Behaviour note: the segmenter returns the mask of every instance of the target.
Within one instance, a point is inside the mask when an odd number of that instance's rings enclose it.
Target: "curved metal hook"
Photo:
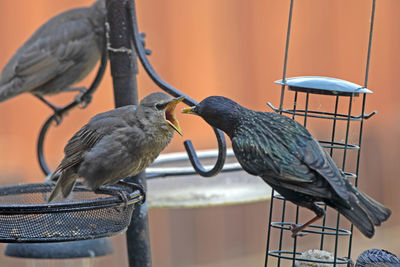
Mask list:
[[[38,139],[37,148],[37,153],[39,164],[44,174],[48,175],[52,173],[47,164],[45,159],[43,150],[44,142],[45,137],[50,126],[52,122],[57,120],[57,117],[64,114],[75,107],[81,103],[78,99],[74,99],[74,101],[60,109],[57,114],[52,114],[46,121],[43,125],[40,131]],[[104,43],[102,51],[102,55],[99,68],[95,78],[92,83],[88,90],[80,97],[83,99],[87,96],[91,95],[96,90],[100,83],[104,75],[106,69],[108,57],[107,56],[106,43]]]
[[[147,73],[156,85],[166,92],[176,97],[184,96],[186,98],[182,101],[187,105],[192,106],[196,105],[198,102],[187,96],[171,86],[161,79],[155,71],[148,60],[146,56],[145,50],[140,40],[140,36],[138,30],[136,18],[136,14],[134,1],[128,1],[128,11],[131,18],[131,26],[133,34],[133,41],[135,48],[137,54],[143,66]],[[187,140],[184,142],[185,148],[188,154],[190,161],[197,173],[204,177],[210,177],[215,175],[219,173],[223,167],[225,161],[226,155],[226,145],[225,138],[223,134],[219,129],[213,128],[218,142],[218,156],[217,161],[214,167],[210,170],[206,170],[201,164],[196,153],[191,141]]]

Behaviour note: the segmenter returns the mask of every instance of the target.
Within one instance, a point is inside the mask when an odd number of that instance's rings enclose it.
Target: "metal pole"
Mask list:
[[[127,12],[127,0],[107,0],[106,3],[107,10],[108,32],[109,40],[108,47],[109,59],[110,57],[111,74],[113,79],[114,95],[115,106],[119,107],[127,105],[137,104],[138,102],[136,75],[138,73],[137,68],[136,54],[131,45],[130,36],[131,32],[129,28]]]
[[[128,14],[128,0],[106,0],[107,14],[107,18],[109,25],[109,43],[108,50],[110,59],[111,73],[113,80],[115,106],[118,107],[138,103],[138,94],[136,77],[138,70],[136,54],[132,46],[131,39],[132,30],[130,26]],[[128,228],[126,235],[129,263],[129,267],[151,267],[151,258],[149,234],[147,205],[143,204],[138,208],[134,209],[130,226]],[[146,181],[143,173],[129,179],[129,181],[142,184],[146,189]]]

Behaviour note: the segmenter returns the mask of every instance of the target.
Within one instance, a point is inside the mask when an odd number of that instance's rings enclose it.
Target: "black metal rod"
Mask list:
[[[268,267],[269,250],[271,237],[270,235],[271,233],[272,213],[273,208],[274,196],[274,191],[273,188],[271,194],[270,207],[270,211],[268,223],[267,237],[266,244],[266,250],[265,263],[264,267]]]
[[[295,267],[295,263],[297,252],[297,236],[294,236],[293,241],[292,262],[292,266]],[[296,208],[295,223],[297,226],[299,219],[299,207],[297,204]]]
[[[287,201],[284,198],[282,206],[283,205],[281,221],[283,224],[285,221],[285,217]],[[298,92],[296,91],[294,95],[293,106],[293,111],[296,111],[297,107]],[[278,250],[282,250],[283,242],[283,227],[280,231],[280,238]],[[281,258],[278,258],[278,266],[280,266],[281,262]],[[292,114],[292,119],[295,119],[295,113]],[[293,252],[293,257],[295,257],[295,248],[294,248]],[[291,16],[292,12],[290,10],[290,19],[289,19],[291,22]],[[285,75],[286,69],[285,67],[284,71],[284,75]],[[282,113],[282,109],[280,109],[280,113]],[[291,2],[291,9],[292,7],[292,3],[294,2]],[[285,59],[286,57],[286,52],[285,54]],[[296,238],[295,241],[293,242],[296,242]],[[290,21],[289,24],[290,26]],[[298,211],[298,206],[297,209]]]
[[[281,221],[282,223],[285,222],[286,205],[286,199],[284,199],[282,205],[282,212]],[[278,250],[282,250],[283,242],[283,227],[280,231],[279,239],[279,243]],[[278,258],[278,266],[280,266],[281,260],[282,259]],[[272,214],[272,208],[270,213]]]
[[[303,126],[306,127],[307,125],[308,112],[309,104],[309,94],[307,91],[306,95],[305,108],[304,107],[305,113],[304,119],[303,123]],[[297,249],[297,236],[294,236],[293,245],[293,252],[292,265],[295,266],[296,253]],[[296,208],[295,223],[297,226],[299,219],[299,207],[297,204]],[[297,91],[296,94],[294,105],[294,110],[296,109],[297,103]],[[293,118],[294,120],[294,116],[293,114]]]
[[[136,78],[138,71],[136,54],[131,44],[132,34],[130,26],[130,15],[128,9],[128,2],[133,2],[133,0],[106,0],[107,14],[107,20],[109,24],[109,43],[108,50],[110,59],[111,73],[113,80],[115,106],[118,107],[138,103],[138,94]],[[148,267],[152,266],[151,259],[150,240],[149,236],[148,215],[147,205],[143,204],[133,210],[131,222],[126,233],[126,238],[128,253],[129,267],[139,266]],[[141,184],[146,189],[146,180],[144,174],[143,173],[127,179],[128,181]]]
[[[372,39],[373,34],[374,20],[376,4],[376,0],[372,0],[371,16],[370,21],[370,26],[369,39],[367,56],[366,67],[364,86],[365,88],[368,84],[369,70],[370,59],[371,55]],[[362,119],[360,122],[360,127],[358,144],[360,148],[358,151],[356,163],[356,175],[355,184],[356,188],[358,186],[359,166],[360,162],[361,148],[363,129],[364,120]],[[348,258],[352,257],[351,256],[351,252],[353,235],[351,234],[349,238],[349,245]],[[362,114],[365,112],[366,98],[366,94],[363,94],[362,106],[361,110]],[[350,228],[350,229],[353,234],[353,231],[354,225],[352,224]]]
[[[336,126],[337,120],[336,118],[337,116],[339,101],[339,96],[336,96],[336,98],[334,110],[334,116],[332,128],[331,139],[331,143],[334,143],[335,141]],[[325,215],[322,219],[322,226],[324,227],[326,226],[327,212],[327,206],[328,205],[324,204],[324,209]],[[323,250],[324,244],[324,239],[325,235],[321,233],[320,250]],[[333,149],[333,145],[330,149],[330,156],[333,157],[334,147]],[[325,229],[323,227],[322,231],[324,234]]]
[[[364,83],[364,87],[367,88],[368,84],[369,71],[370,63],[371,52],[372,46],[373,31],[375,12],[376,0],[373,0],[372,3],[371,15],[370,22],[370,28],[369,37],[368,48],[366,64],[365,77]]]
[[[294,96],[293,105],[293,109],[294,113],[292,115],[292,119],[295,120],[296,113],[297,107],[298,96],[298,92],[296,91]],[[295,262],[297,246],[297,236],[295,236],[293,240],[293,252],[292,265],[295,266]],[[297,204],[296,209],[295,222],[296,226],[298,224],[299,212],[299,207]],[[305,119],[304,124],[306,123],[306,119],[308,107],[308,93],[307,96],[307,103],[305,109]],[[281,250],[282,244],[280,244],[280,246],[279,250]],[[285,204],[283,205],[286,205],[286,201],[285,199]],[[284,222],[284,220],[281,221]]]
[[[350,124],[351,120],[350,120],[352,108],[352,103],[353,97],[350,97],[349,99],[348,118],[346,126],[345,140],[345,144],[347,147],[350,129]],[[336,232],[335,240],[334,253],[334,261],[336,264],[338,249],[338,230],[340,226],[340,214],[338,211],[337,215]],[[346,147],[343,151],[342,169],[343,173],[345,171],[347,155],[347,149]]]
[[[333,143],[335,142],[335,138],[336,128],[337,120],[336,118],[338,114],[339,96],[336,96],[336,98],[334,110],[334,116],[332,128],[331,139],[331,143]],[[333,148],[331,148],[330,151],[330,156],[333,157]]]
[[[347,145],[349,140],[350,124],[350,119],[352,107],[352,97],[350,97],[349,100],[348,118],[346,125],[345,143],[345,146],[342,163],[342,170],[345,171],[346,164],[347,152]]]
[[[136,55],[131,45],[130,28],[129,30],[128,23],[129,19],[126,10],[127,0],[106,0],[107,14],[107,19],[109,26],[108,37],[109,35],[109,43],[107,47],[110,59],[111,73],[113,80],[115,106],[119,107],[127,105],[134,105],[138,104],[138,94],[136,76],[138,72],[137,67]]]
[[[128,5],[131,19],[130,21],[133,33],[133,42],[138,56],[144,68],[149,76],[153,81],[159,87],[166,92],[176,97],[184,96],[185,98],[183,101],[186,105],[193,106],[199,103],[173,87],[164,81],[154,70],[147,58],[146,52],[140,39],[140,35],[138,30],[135,7],[134,1],[130,1]],[[187,140],[184,142],[185,148],[189,156],[190,161],[197,173],[204,177],[209,177],[213,176],[217,174],[222,170],[226,157],[226,143],[225,138],[223,134],[219,129],[213,128],[217,139],[218,145],[218,155],[217,160],[214,166],[211,170],[206,170],[202,165],[199,160],[191,141]]]
[[[287,71],[288,54],[289,48],[290,39],[291,27],[292,20],[293,14],[293,8],[294,0],[291,0],[290,5],[289,14],[287,31],[286,40],[285,51],[284,62],[282,78],[281,95],[279,109],[282,110],[285,92],[286,75]]]

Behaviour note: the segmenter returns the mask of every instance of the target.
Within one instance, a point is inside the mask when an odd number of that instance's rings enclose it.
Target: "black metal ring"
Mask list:
[[[316,228],[324,230],[325,231],[316,231],[305,229],[302,232],[317,234],[329,235],[333,235],[346,236],[351,235],[351,231],[344,229],[324,226],[318,225],[309,225],[308,228]],[[290,225],[291,225],[295,223],[287,222],[271,222],[271,227],[279,229],[290,230]],[[325,230],[335,231],[333,232],[326,232]]]
[[[360,121],[363,119],[368,119],[377,114],[377,111],[374,111],[369,114],[367,114],[356,116],[349,116],[345,114],[338,114],[334,113],[317,111],[310,110],[304,111],[306,110],[301,110],[295,109],[297,110],[289,109],[283,109],[281,110],[275,107],[269,102],[267,102],[267,104],[274,112],[281,113],[289,114],[297,116],[304,116],[318,118],[326,119],[343,120]]]
[[[352,144],[349,144],[338,142],[325,141],[319,140],[319,143],[323,145],[320,145],[325,148],[342,149],[349,149],[356,150],[360,149],[360,147],[356,145]]]

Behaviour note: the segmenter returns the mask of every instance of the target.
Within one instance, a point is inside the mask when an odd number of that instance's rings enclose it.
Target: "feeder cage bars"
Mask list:
[[[311,123],[315,121],[324,126],[318,129],[328,129],[320,143],[333,158],[345,174],[345,178],[357,186],[361,145],[364,120],[373,116],[376,112],[365,114],[365,108],[366,94],[372,93],[367,87],[375,8],[375,0],[372,1],[372,8],[364,87],[347,81],[333,78],[312,76],[286,78],[289,44],[294,0],[291,0],[285,52],[283,76],[282,80],[275,82],[282,85],[280,107],[276,108],[269,102],[269,107],[274,111],[295,118],[306,127]],[[290,261],[294,267],[296,261],[348,266],[350,265],[353,226],[345,220],[341,220],[341,216],[338,212],[328,209],[324,203],[318,203],[328,214],[320,221],[320,225],[312,225],[303,231],[308,235],[307,239],[312,239],[316,245],[313,249],[327,250],[333,253],[333,260],[305,260],[298,257],[304,250],[301,244],[304,239],[296,237],[291,238],[289,229],[292,223],[299,224],[301,215],[300,210],[298,206],[294,208],[295,212],[294,216],[289,212],[293,207],[282,196],[272,190],[267,237],[265,266],[287,266]],[[322,100],[329,103],[330,111],[321,110]],[[293,101],[290,105],[289,96],[285,96],[286,89],[291,92],[286,93],[293,96]],[[347,250],[347,254],[341,255],[339,254]]]

